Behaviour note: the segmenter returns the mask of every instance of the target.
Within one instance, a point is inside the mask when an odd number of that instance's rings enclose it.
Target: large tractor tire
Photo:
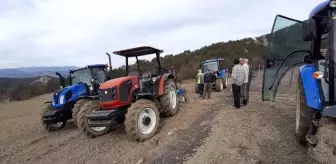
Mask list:
[[[128,110],[128,113],[126,114],[125,129],[129,138],[132,140],[140,142],[147,140],[153,137],[157,131],[159,126],[160,120],[160,114],[154,102],[153,102],[149,100],[141,99],[134,102]]]
[[[106,134],[111,131],[112,126],[102,127],[90,127],[88,124],[88,120],[86,117],[86,116],[96,109],[99,109],[99,102],[95,100],[85,100],[84,104],[83,105],[78,114],[78,116],[77,120],[80,131],[84,133],[87,137],[88,136],[92,138],[95,138],[103,135]]]
[[[310,128],[312,121],[314,113],[314,110],[307,106],[306,99],[302,82],[301,76],[299,76],[298,83],[298,85],[296,95],[296,124],[295,129],[296,137],[299,143],[303,145],[306,145],[307,143],[306,136]]]
[[[228,84],[228,77],[226,77],[228,76],[224,77],[223,82],[223,88],[227,88]]]
[[[219,91],[223,90],[223,83],[222,79],[216,79],[215,85],[216,89],[216,92],[221,92]]]
[[[164,92],[160,99],[160,103],[162,107],[161,112],[161,114],[165,117],[171,117],[175,115],[178,111],[179,105],[179,101],[178,99],[176,87],[174,81],[171,79],[169,79],[165,82],[164,87]]]
[[[74,104],[74,108],[72,110],[72,116],[73,122],[78,128],[78,121],[77,123],[78,114],[83,105],[85,104],[86,100],[81,99],[83,100],[79,100]]]
[[[66,123],[66,121],[62,121],[64,122],[59,122],[52,124],[46,124],[42,122],[43,125],[45,130],[49,132],[57,131],[63,129],[65,127]],[[52,105],[50,104],[46,104],[44,108],[42,113],[44,113],[50,110],[54,110],[52,109]]]
[[[323,117],[320,123],[320,126],[316,134],[317,143],[316,147],[311,147],[308,152],[309,156],[313,159],[319,163],[328,164],[334,164],[336,161],[336,133],[336,123],[335,119],[331,118]]]
[[[199,89],[198,84],[196,84],[194,85],[195,93],[199,93]]]

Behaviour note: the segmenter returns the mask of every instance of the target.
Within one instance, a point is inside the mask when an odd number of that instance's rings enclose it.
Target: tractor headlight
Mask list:
[[[63,94],[62,96],[60,96],[59,102],[60,104],[64,104],[64,98],[65,98]]]
[[[154,83],[157,79],[157,77],[153,77],[152,80]]]

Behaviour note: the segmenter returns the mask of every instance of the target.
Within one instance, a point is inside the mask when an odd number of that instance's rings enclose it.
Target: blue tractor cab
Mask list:
[[[74,107],[77,102],[81,97],[86,96],[91,96],[98,95],[98,92],[100,84],[112,78],[108,76],[108,64],[96,64],[94,65],[88,65],[82,68],[74,70],[70,70],[68,77],[64,78],[61,74],[57,72],[56,75],[58,75],[60,82],[60,88],[53,93],[52,97],[52,101],[45,102],[46,106],[43,112],[42,118],[44,126],[47,131],[53,131],[58,130],[64,127],[67,121],[74,118],[74,122],[77,126],[75,117],[76,118],[79,111],[75,111]],[[111,69],[111,61],[110,63],[110,71]]]
[[[227,75],[228,71],[228,69],[222,69],[220,65],[223,60],[223,58],[218,58],[216,59],[212,59],[206,60],[201,62],[200,67],[203,73],[209,70],[212,71],[214,71],[217,79],[215,80],[217,81],[212,84],[212,88],[216,89],[217,92],[219,92],[225,88],[227,87],[228,83]],[[199,93],[199,91],[196,83],[195,88],[195,92],[198,93]]]
[[[282,78],[287,71],[295,67],[299,67],[298,85],[296,95],[297,99],[296,112],[295,132],[297,140],[301,143],[310,145],[313,149],[320,148],[319,144],[325,144],[323,135],[327,133],[331,134],[335,134],[335,130],[332,133],[326,132],[326,129],[333,129],[328,126],[336,126],[322,120],[331,120],[336,118],[335,73],[336,51],[336,0],[328,0],[316,6],[310,13],[307,20],[301,21],[280,15],[276,16],[271,33],[268,38],[269,44],[265,62],[265,67],[263,79],[262,97],[263,101],[271,101],[275,100],[278,87]],[[330,163],[334,163],[336,159],[334,155],[332,157],[332,149],[330,152],[324,151],[315,151],[318,153],[325,152],[324,157],[331,154],[327,159],[335,159]],[[321,163],[329,163],[325,161]]]

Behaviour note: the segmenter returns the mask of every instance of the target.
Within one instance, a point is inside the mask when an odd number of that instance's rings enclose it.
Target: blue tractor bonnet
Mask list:
[[[82,83],[74,84],[74,85],[63,88],[57,91],[53,94],[52,102],[54,110],[62,107],[69,102],[76,101],[79,97],[87,94],[87,91],[85,86],[84,83],[80,82]]]

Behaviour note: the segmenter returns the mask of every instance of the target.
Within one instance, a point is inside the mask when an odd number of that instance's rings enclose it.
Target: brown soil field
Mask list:
[[[189,102],[181,105],[180,111],[176,116],[162,120],[163,125],[158,134],[149,140],[141,143],[129,141],[125,134],[124,126],[120,125],[116,130],[104,136],[92,139],[83,135],[71,122],[67,123],[66,128],[56,132],[50,133],[45,132],[40,121],[40,115],[45,101],[51,99],[51,94],[41,96],[25,101],[0,104],[0,163],[12,164],[36,164],[41,163],[45,164],[54,163],[60,164],[79,163],[85,163],[90,164],[94,163],[123,164],[144,163],[167,164],[179,163],[196,164],[215,163],[213,164],[277,163],[281,164],[288,163],[298,164],[305,163],[314,163],[307,155],[307,150],[297,143],[294,136],[295,118],[295,79],[290,86],[287,76],[280,87],[276,102],[261,102],[261,83],[262,75],[259,74],[252,85],[250,102],[247,106],[240,109],[233,109],[231,86],[220,92],[213,92],[211,99],[201,99],[193,92],[194,81],[185,81],[183,85],[188,90]]]

